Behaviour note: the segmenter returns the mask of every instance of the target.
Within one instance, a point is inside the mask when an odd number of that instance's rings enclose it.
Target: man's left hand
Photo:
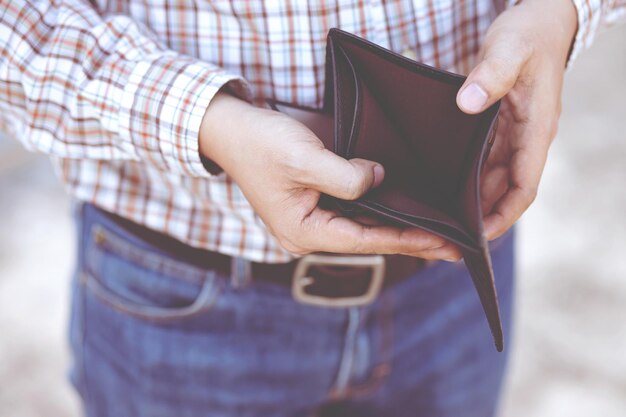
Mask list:
[[[483,172],[481,188],[481,196],[487,237],[491,240],[501,235],[510,228],[534,200],[550,146],[556,134],[561,108],[561,92],[566,62],[577,27],[577,15],[572,0],[525,0],[519,4],[502,13],[493,23],[487,33],[479,56],[480,62],[469,75],[457,97],[459,108],[467,113],[474,114],[483,111],[499,99],[503,100],[496,140]]]

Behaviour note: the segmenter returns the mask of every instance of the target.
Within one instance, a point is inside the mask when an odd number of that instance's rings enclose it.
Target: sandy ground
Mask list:
[[[604,33],[594,48],[582,57],[567,77],[560,133],[551,153],[538,199],[521,223],[519,230],[519,273],[515,344],[500,417],[626,417],[626,218],[626,26]],[[78,400],[65,378],[69,360],[65,335],[68,310],[68,287],[73,261],[74,238],[69,203],[45,159],[27,154],[14,145],[0,140],[0,417],[76,417],[80,415]]]

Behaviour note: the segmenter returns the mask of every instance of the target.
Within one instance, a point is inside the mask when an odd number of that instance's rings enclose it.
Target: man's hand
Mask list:
[[[464,112],[472,114],[481,112],[504,96],[496,140],[483,172],[481,192],[486,232],[489,239],[494,239],[508,230],[534,200],[545,163],[549,147],[556,134],[561,108],[561,91],[566,60],[577,26],[576,12],[572,0],[525,0],[520,4],[506,11],[495,20],[487,33],[481,52],[479,65],[472,71],[457,97],[457,103]]]
[[[298,255],[319,251],[338,253],[371,254],[404,254],[429,259],[459,260],[459,250],[441,238],[418,229],[404,229],[373,225],[364,225],[318,206],[321,193],[347,200],[356,199],[383,181],[384,168],[375,162],[358,159],[346,160],[325,149],[322,143],[308,128],[291,118],[278,112],[258,108],[224,93],[218,93],[211,103],[203,119],[200,136],[200,152],[218,164],[237,182],[248,200],[270,231],[284,248]]]

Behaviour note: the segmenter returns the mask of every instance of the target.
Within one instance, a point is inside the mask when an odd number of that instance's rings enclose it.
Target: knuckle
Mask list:
[[[528,35],[520,37],[518,42],[514,46],[517,56],[524,58],[528,58],[532,56],[535,52],[534,44],[535,46],[535,41],[533,37]]]
[[[301,147],[296,147],[296,149],[293,149],[284,157],[283,162],[284,168],[288,176],[295,179],[304,179],[308,172],[308,162],[310,158],[309,152],[305,152],[305,150],[300,148]]]
[[[359,193],[356,185],[354,181],[355,180],[349,180],[345,183],[343,193],[343,198],[347,200],[355,200],[359,197]]]
[[[486,78],[490,80],[489,82],[493,89],[492,93],[500,92],[511,87],[515,83],[517,71],[516,70],[516,63],[507,58],[496,56],[492,56],[484,62],[485,69],[488,74]]]
[[[526,207],[530,206],[535,200],[537,196],[538,192],[538,190],[536,186],[532,186],[534,187],[529,187],[522,189],[522,200]]]
[[[490,77],[495,80],[498,85],[509,82],[513,76],[513,71],[511,71],[511,64],[507,59],[497,57],[493,57],[484,62]]]
[[[355,170],[353,173],[345,183],[344,189],[344,193],[345,199],[350,200],[355,200],[359,198],[366,190],[365,182],[363,176],[360,172]]]

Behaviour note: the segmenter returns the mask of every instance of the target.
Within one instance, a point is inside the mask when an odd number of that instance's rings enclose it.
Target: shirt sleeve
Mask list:
[[[620,20],[626,18],[626,0],[572,0],[577,10],[578,18],[578,30],[575,37],[568,63],[568,66],[579,56],[581,52],[590,47],[598,31],[602,26],[612,24]]]
[[[125,16],[101,16],[86,0],[0,0],[0,128],[22,142],[28,149],[70,159],[133,160],[151,164],[159,169],[190,176],[206,177],[211,175],[204,167],[198,151],[198,135],[203,116],[212,98],[220,88],[227,84],[231,92],[247,100],[251,99],[250,87],[240,76],[226,72],[217,66],[168,50],[142,25]]]

